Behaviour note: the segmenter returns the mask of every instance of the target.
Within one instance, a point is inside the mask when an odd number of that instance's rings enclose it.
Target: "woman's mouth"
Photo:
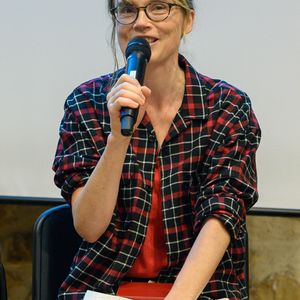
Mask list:
[[[154,43],[158,40],[155,38],[146,38],[146,39],[149,43],[150,44]]]
[[[151,45],[155,43],[158,39],[153,37],[147,37],[143,36],[145,37],[140,37],[142,38],[146,40],[147,40],[147,42]]]

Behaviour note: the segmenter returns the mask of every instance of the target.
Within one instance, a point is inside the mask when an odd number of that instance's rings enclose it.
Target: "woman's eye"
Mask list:
[[[119,13],[122,14],[131,14],[136,12],[136,8],[134,6],[128,5],[126,5],[119,8]]]
[[[163,4],[159,3],[151,5],[151,11],[159,12],[164,11],[167,9],[167,6]]]

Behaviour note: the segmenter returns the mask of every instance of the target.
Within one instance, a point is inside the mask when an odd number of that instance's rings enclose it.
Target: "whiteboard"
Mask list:
[[[7,1],[1,0],[0,21],[1,46],[0,51],[1,114],[0,123],[0,195],[51,197],[60,197],[60,191],[53,185],[53,173],[51,169],[58,138],[58,127],[63,114],[63,105],[66,98],[73,89],[84,81],[112,71],[113,61],[109,44],[111,25],[110,20],[106,12],[106,0],[97,0]],[[196,0],[196,21],[193,32],[183,42],[181,51],[196,68],[200,72],[211,77],[223,79],[247,92],[252,100],[253,106],[262,128],[263,138],[257,156],[260,198],[257,207],[300,208],[300,130],[299,123],[300,101],[299,97],[300,61],[300,0],[280,0]]]

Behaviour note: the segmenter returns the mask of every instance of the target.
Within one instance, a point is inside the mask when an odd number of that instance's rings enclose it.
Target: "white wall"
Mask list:
[[[63,112],[64,100],[74,87],[86,80],[111,71],[113,64],[109,46],[110,30],[110,22],[106,12],[106,1],[93,0],[9,1],[1,0],[0,21],[0,81],[1,85],[0,108],[0,195],[59,197],[59,190],[54,186],[51,168],[58,137],[57,131]],[[222,0],[196,0],[197,18],[194,31],[183,44],[182,51],[201,73],[214,77],[224,79],[244,90],[249,94],[263,131],[263,138],[258,154],[258,165],[260,200],[257,206],[269,207],[300,208],[300,174],[300,132],[299,121],[300,101],[299,97],[300,25],[300,0]]]

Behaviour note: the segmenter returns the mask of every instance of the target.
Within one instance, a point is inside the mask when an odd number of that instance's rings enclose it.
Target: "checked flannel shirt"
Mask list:
[[[127,152],[121,178],[117,204],[110,224],[106,232],[94,244],[83,241],[75,257],[69,274],[60,288],[59,299],[82,299],[85,291],[89,289],[113,294],[138,255],[146,233],[148,217],[151,206],[154,170],[157,156],[160,161],[163,220],[168,260],[168,268],[161,270],[157,282],[173,282],[182,266],[204,221],[211,216],[217,218],[224,224],[231,236],[231,243],[211,279],[199,299],[247,299],[244,269],[245,257],[244,237],[246,230],[245,220],[246,212],[257,200],[257,191],[255,153],[260,141],[260,130],[249,99],[245,93],[223,81],[211,79],[196,72],[184,57],[179,55],[179,63],[185,73],[185,92],[182,105],[175,117],[168,133],[159,152],[154,130],[146,113],[134,134]],[[111,74],[84,83],[74,90],[65,102],[65,113],[60,126],[60,137],[53,167],[55,173],[55,184],[61,188],[62,196],[69,201],[74,190],[85,184],[96,165],[105,148],[107,137],[111,131],[106,99],[111,80]],[[125,71],[123,69],[118,71],[118,77]]]

